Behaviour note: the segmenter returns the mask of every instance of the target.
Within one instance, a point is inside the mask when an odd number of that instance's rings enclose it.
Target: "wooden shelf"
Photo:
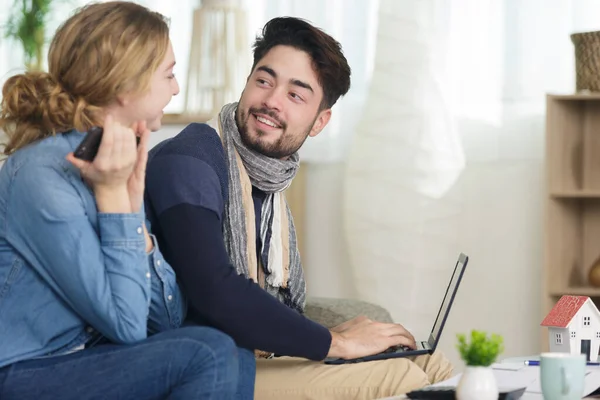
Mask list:
[[[552,198],[561,199],[593,199],[595,198],[600,199],[600,190],[574,190],[572,191],[553,191],[549,194]]]
[[[591,92],[589,93],[584,93],[562,94],[548,94],[547,97],[549,99],[578,101],[587,100],[595,101],[600,100],[600,92]]]
[[[550,94],[546,96],[545,153],[546,164],[545,169],[546,181],[544,235],[544,252],[542,302],[543,309],[540,317],[543,319],[562,295],[582,295],[600,299],[600,288],[590,287],[588,281],[589,271],[600,255],[600,191],[600,93],[575,93],[573,94]],[[548,349],[548,332],[543,328],[540,332],[542,345],[541,352]]]
[[[595,297],[600,297],[600,288],[592,287],[572,287],[570,288],[566,288],[559,290],[550,290],[549,293],[552,296],[559,297],[565,295],[573,295]]]
[[[194,122],[203,123],[210,120],[212,117],[211,115],[203,114],[165,114],[162,119],[162,125],[187,125]]]

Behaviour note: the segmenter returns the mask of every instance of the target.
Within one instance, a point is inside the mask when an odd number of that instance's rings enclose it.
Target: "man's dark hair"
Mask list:
[[[314,69],[317,74],[319,83],[323,89],[324,95],[320,107],[324,109],[332,107],[340,97],[346,94],[350,87],[350,81],[351,69],[342,51],[340,43],[324,32],[302,19],[291,17],[277,17],[266,23],[262,30],[262,36],[258,36],[253,46],[254,54],[252,72],[260,60],[274,47],[280,45],[289,46],[305,52],[310,56]]]

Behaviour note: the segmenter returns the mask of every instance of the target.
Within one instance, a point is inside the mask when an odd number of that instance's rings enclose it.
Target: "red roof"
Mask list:
[[[559,327],[565,328],[571,321],[583,305],[589,298],[588,296],[578,296],[564,295],[560,299],[542,322],[540,326]]]

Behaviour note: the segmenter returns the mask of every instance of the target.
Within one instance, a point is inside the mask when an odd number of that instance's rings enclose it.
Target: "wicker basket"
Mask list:
[[[571,39],[574,45],[575,51],[576,75],[576,87],[577,91],[585,91],[600,92],[600,31],[584,32],[571,35]]]

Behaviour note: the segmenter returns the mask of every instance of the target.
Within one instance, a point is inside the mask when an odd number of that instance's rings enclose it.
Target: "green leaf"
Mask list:
[[[461,357],[468,366],[490,366],[504,350],[503,339],[500,335],[492,334],[489,337],[484,331],[471,330],[471,340],[469,343],[465,334],[457,334],[457,348]]]
[[[46,40],[46,26],[52,6],[65,1],[66,0],[15,0],[9,15],[8,22],[3,28],[5,37],[20,42],[22,48],[25,56],[25,63],[30,67],[34,67],[40,69],[42,64],[43,50]]]

